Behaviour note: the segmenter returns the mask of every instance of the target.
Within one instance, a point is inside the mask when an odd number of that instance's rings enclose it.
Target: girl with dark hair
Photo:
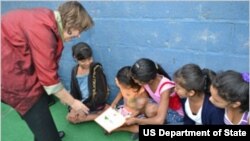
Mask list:
[[[178,97],[179,96],[172,92],[174,92],[174,88],[175,84],[170,79],[169,75],[164,71],[160,65],[151,60],[146,58],[142,58],[135,62],[131,69],[132,77],[133,78],[135,82],[144,87],[154,102],[158,104],[158,107],[155,116],[148,118],[145,119],[133,118],[128,119],[127,124],[131,124],[136,123],[140,125],[145,124],[165,124],[163,123],[172,124],[176,124],[180,122],[182,122],[182,107]]]
[[[175,72],[174,75],[174,80],[176,84],[175,89],[176,93],[182,98],[185,100],[183,100],[184,112],[184,124],[210,125],[215,124],[224,124],[223,120],[223,116],[224,112],[223,109],[218,108],[213,105],[209,100],[210,95],[209,88],[212,78],[215,74],[213,71],[206,69],[201,70],[201,69],[198,65],[194,64],[186,64]]]
[[[210,101],[216,106],[220,108],[225,108],[224,121],[225,125],[248,125],[249,117],[249,73],[240,73],[235,71],[229,70],[227,71],[219,73],[214,79],[213,79],[211,87],[210,86],[211,94]]]
[[[121,105],[123,106],[119,108],[120,113],[125,117],[129,117],[138,115],[139,111],[136,108],[135,98],[140,95],[144,95],[145,97],[147,96],[143,88],[142,88],[137,84],[134,82],[131,76],[130,69],[132,67],[128,66],[124,66],[126,67],[122,67],[118,72],[115,79],[116,85],[119,87],[120,91],[110,106],[115,108],[120,100],[123,99],[124,101],[124,105]]]
[[[92,52],[92,50],[88,44],[83,42],[80,42],[72,47],[72,54],[74,58],[77,62],[77,64],[72,70],[71,77],[71,81],[70,92],[71,94],[74,98],[79,100],[90,109],[90,110],[89,114],[82,113],[75,110],[69,107],[69,112],[67,115],[67,120],[73,123],[78,123],[82,122],[91,121],[95,119],[102,111],[105,108],[106,104],[106,100],[109,94],[108,86],[104,72],[101,64],[93,61]]]
[[[145,107],[147,106],[148,108],[155,109],[157,108],[157,105],[155,104],[148,103],[148,96],[146,92],[145,93],[145,89],[136,83],[134,81],[131,76],[131,71],[130,73],[131,67],[129,66],[125,66],[120,69],[117,74],[115,80],[116,84],[119,88],[120,90],[113,102],[112,101],[111,107],[116,108],[117,105],[119,101],[123,99],[124,104],[117,107],[119,112],[125,117],[127,118],[134,117],[143,117],[144,112],[147,117],[152,116],[156,113],[145,113],[144,108]],[[127,126],[123,126],[115,130],[116,131],[129,131],[134,133],[138,133],[139,131],[139,127],[136,123],[135,125]]]

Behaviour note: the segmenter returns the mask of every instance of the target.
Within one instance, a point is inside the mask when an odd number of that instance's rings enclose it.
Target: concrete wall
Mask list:
[[[95,60],[103,64],[112,92],[108,102],[110,102],[118,91],[114,83],[114,78],[118,69],[125,65],[131,65],[138,59],[142,57],[151,58],[163,66],[166,71],[172,75],[176,69],[187,63],[195,63],[201,66],[201,68],[209,68],[216,71],[232,69],[237,71],[244,72],[249,71],[249,5],[248,1],[235,2],[226,1],[220,2],[216,1],[204,2],[180,2],[160,1],[156,2],[150,1],[85,1],[81,2],[94,19],[95,25],[91,30],[83,33],[80,39],[76,39],[65,44],[65,48],[60,63],[60,68],[59,72],[62,80],[67,88],[69,88],[70,72],[75,63],[71,55],[71,46],[80,41],[84,41],[90,44],[94,51]],[[2,14],[10,10],[18,8],[28,8],[41,6],[56,9],[62,1],[48,2],[27,2],[22,1],[14,2],[7,2],[2,2]]]

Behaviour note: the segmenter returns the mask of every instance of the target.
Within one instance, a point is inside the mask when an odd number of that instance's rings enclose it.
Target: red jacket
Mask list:
[[[37,101],[44,91],[43,86],[50,86],[60,82],[57,72],[59,59],[63,49],[63,43],[58,30],[53,11],[43,8],[38,8],[34,9],[22,9],[9,12],[3,15],[2,16],[1,29],[2,27],[1,36],[1,58],[2,64],[1,79],[2,77],[1,95],[2,101],[10,105],[18,111],[22,115],[26,113]]]

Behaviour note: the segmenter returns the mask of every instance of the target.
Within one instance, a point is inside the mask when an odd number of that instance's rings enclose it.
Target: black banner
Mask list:
[[[224,125],[226,126],[212,125],[208,126],[204,125],[140,125],[139,130],[139,141],[143,141],[155,139],[158,141],[164,140],[165,141],[170,139],[173,140],[177,140],[182,138],[180,137],[185,137],[185,139],[189,138],[192,139],[199,138],[199,139],[203,138],[216,137],[226,138],[228,139],[232,137],[237,137],[238,140],[240,136],[241,137],[250,137],[250,126],[248,125],[244,126],[236,125]]]

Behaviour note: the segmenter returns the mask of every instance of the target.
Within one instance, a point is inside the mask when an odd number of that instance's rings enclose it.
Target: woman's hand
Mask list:
[[[74,100],[70,106],[71,108],[78,112],[81,112],[87,114],[89,113],[89,108],[80,101],[75,99]]]
[[[74,110],[77,112],[79,112],[87,114],[89,113],[89,108],[85,105],[79,100],[73,98],[71,94],[66,91],[66,89],[63,89],[61,90],[54,95],[56,96],[60,99],[62,103],[64,103],[68,105]]]

